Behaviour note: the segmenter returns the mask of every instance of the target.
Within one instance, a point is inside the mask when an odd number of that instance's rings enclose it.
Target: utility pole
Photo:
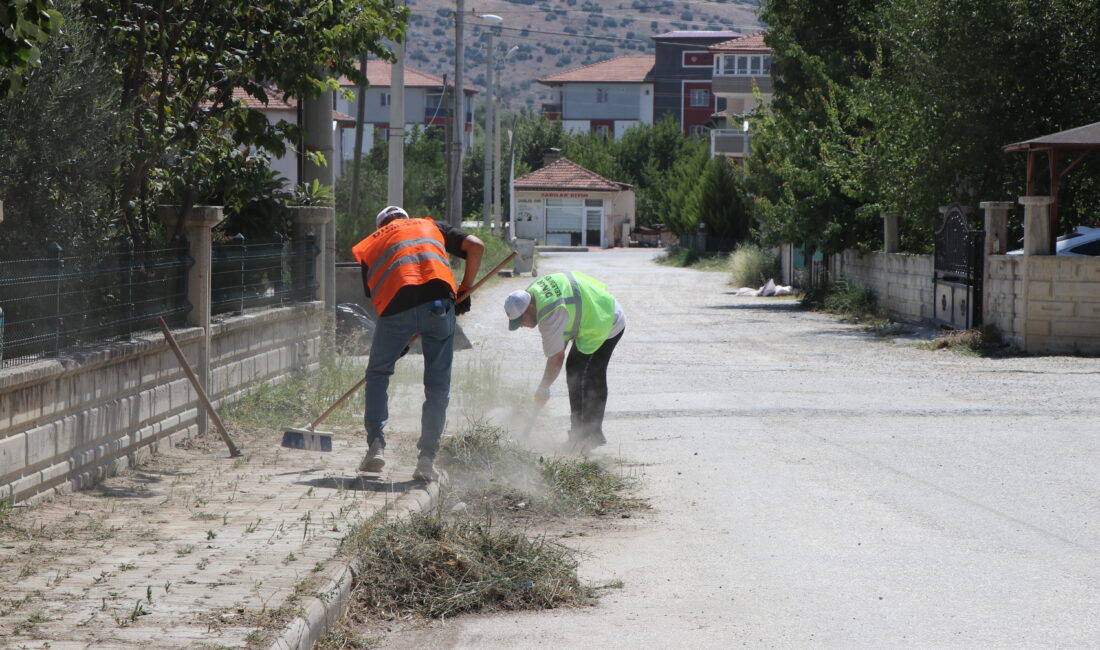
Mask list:
[[[490,231],[493,226],[492,201],[493,155],[494,130],[493,125],[493,100],[494,94],[493,71],[493,34],[491,26],[487,31],[486,68],[486,75],[487,91],[485,99],[484,152],[483,171],[483,209],[482,214],[484,227]]]
[[[403,202],[403,182],[405,129],[404,74],[405,45],[403,41],[395,43],[393,49],[396,59],[391,68],[390,103],[388,134],[388,171],[387,204],[401,206]]]
[[[463,85],[464,47],[463,34],[464,0],[456,0],[455,23],[455,67],[454,90],[454,115],[452,119],[452,134],[450,158],[450,190],[448,207],[449,211],[448,220],[455,227],[461,226],[462,216],[462,169],[463,137],[465,128],[464,94]]]
[[[350,216],[353,222],[357,219],[359,212],[359,198],[363,137],[364,129],[366,90],[368,84],[360,84],[357,89],[357,101],[355,135],[353,159],[353,172],[350,207]],[[368,59],[368,52],[363,52],[360,57],[360,69],[365,79],[367,77]]]
[[[495,81],[494,114],[494,163],[493,182],[494,204],[492,232],[499,234],[503,215],[501,207],[501,128],[500,124],[501,116],[500,85],[499,76]],[[495,70],[496,66],[494,66],[494,74],[497,74]]]

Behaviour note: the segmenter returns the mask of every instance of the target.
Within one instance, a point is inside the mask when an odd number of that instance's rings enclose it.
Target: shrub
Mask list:
[[[768,280],[778,275],[778,260],[772,251],[765,249],[754,243],[744,243],[739,245],[732,255],[731,268],[731,284],[736,287],[758,287],[764,285]]]

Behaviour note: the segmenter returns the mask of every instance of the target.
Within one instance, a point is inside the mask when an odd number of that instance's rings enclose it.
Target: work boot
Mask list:
[[[581,453],[584,454],[596,448],[606,444],[606,440],[602,432],[591,433],[581,441]]]
[[[385,465],[383,441],[379,438],[370,444],[368,451],[358,468],[359,472],[370,473],[380,472]]]
[[[425,456],[419,456],[416,468],[411,476],[415,480],[426,482],[433,482],[438,481],[439,476],[438,472],[434,469],[434,462],[433,458]]]

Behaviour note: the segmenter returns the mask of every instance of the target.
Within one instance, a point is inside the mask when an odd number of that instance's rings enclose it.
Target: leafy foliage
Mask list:
[[[0,0],[0,97],[7,97],[24,89],[27,71],[39,61],[40,47],[61,25],[61,14],[52,8],[51,0]]]

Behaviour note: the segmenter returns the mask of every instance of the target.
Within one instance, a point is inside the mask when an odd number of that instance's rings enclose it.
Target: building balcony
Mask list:
[[[541,109],[542,114],[550,120],[562,120],[562,103],[543,103]]]
[[[712,129],[710,132],[711,154],[729,157],[742,158],[748,156],[751,152],[751,133],[738,129]]]
[[[774,93],[774,84],[771,76],[745,76],[721,74],[716,72],[712,79],[712,92],[716,95],[752,95],[754,82],[764,96],[768,96]]]

